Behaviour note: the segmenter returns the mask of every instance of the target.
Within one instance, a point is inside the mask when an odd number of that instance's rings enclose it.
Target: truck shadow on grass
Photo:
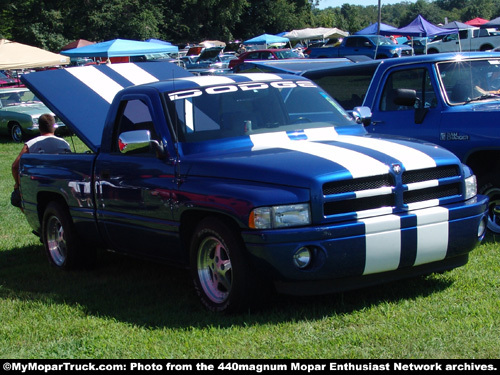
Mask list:
[[[336,314],[348,314],[377,304],[424,297],[448,288],[454,281],[450,277],[419,277],[348,292],[307,298],[273,295],[264,308],[238,315],[221,315],[207,312],[201,305],[194,291],[188,270],[158,264],[106,252],[100,253],[96,267],[90,270],[65,272],[56,269],[47,262],[42,245],[36,245],[0,252],[0,298],[63,304],[77,307],[92,316],[106,317],[145,327],[167,327],[174,328],[242,325],[319,319]]]

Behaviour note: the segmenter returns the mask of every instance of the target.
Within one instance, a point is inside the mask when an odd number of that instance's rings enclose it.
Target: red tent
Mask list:
[[[465,22],[465,24],[473,26],[475,26],[479,27],[479,26],[488,22],[489,22],[488,20],[477,17],[473,19]]]
[[[66,45],[61,48],[61,51],[69,50],[70,49],[77,48],[93,44],[95,44],[95,42],[91,42],[87,40],[83,39],[78,39]]]

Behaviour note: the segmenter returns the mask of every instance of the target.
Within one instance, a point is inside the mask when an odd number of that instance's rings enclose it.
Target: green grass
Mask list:
[[[170,358],[175,359],[198,358],[227,359],[252,358],[319,358],[458,358],[500,358],[500,266],[499,257],[500,237],[488,236],[487,241],[473,251],[467,265],[447,273],[432,275],[346,293],[310,298],[276,297],[275,301],[261,311],[234,316],[222,316],[206,312],[198,301],[186,271],[107,253],[100,254],[98,266],[91,271],[59,272],[49,265],[39,240],[33,235],[21,212],[9,204],[13,182],[9,167],[22,146],[0,140],[0,203],[0,358]]]

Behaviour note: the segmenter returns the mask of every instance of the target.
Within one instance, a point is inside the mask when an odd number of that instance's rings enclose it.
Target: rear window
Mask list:
[[[374,73],[378,65],[369,65],[371,66],[355,67],[349,66],[348,68],[336,69],[332,69],[328,71],[316,72],[312,72],[305,75],[321,87],[341,105],[344,109],[351,110],[357,106],[361,106],[369,86]]]

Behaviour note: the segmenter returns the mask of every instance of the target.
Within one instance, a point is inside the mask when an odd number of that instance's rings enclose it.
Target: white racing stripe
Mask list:
[[[282,80],[282,77],[279,76],[274,74],[268,73],[246,73],[248,74],[242,73],[238,73],[238,76],[242,76],[247,78],[253,81],[259,81],[278,80]]]
[[[393,215],[388,215],[381,217],[371,218],[359,220],[365,224],[365,239],[366,253],[365,268],[363,274],[369,274],[389,271],[397,269],[400,263],[401,253],[401,242],[400,217]]]
[[[445,258],[448,248],[449,226],[449,214],[448,209],[441,207],[433,207],[428,209],[415,211],[414,213],[417,217],[417,224],[418,228],[417,237],[417,257],[414,265],[419,265],[441,260]]]
[[[338,140],[338,134],[335,129],[334,127],[321,127],[323,128],[319,128],[303,129],[304,133],[307,137],[308,142],[309,141],[334,141]]]
[[[401,235],[400,218],[395,215],[384,215],[386,216],[369,218],[360,220],[365,226],[365,237],[366,255],[365,268],[363,274],[370,274],[394,270],[398,268],[400,262],[402,246],[401,241]],[[411,212],[417,216],[417,252],[414,266],[420,265],[442,260],[446,257],[448,247],[449,227],[449,213],[447,209],[442,207],[433,207],[426,209]]]
[[[148,83],[160,81],[152,75],[141,68],[134,64],[109,64],[108,67],[116,72],[131,82],[135,85],[143,84]]]
[[[338,140],[364,147],[387,154],[401,162],[407,171],[412,170],[436,167],[436,164],[434,159],[425,153],[414,148],[399,144],[395,142],[372,138],[356,136],[340,136]]]
[[[196,76],[194,77],[183,77],[182,80],[186,80],[191,81],[198,84],[198,85],[202,87],[206,86],[222,84],[232,84],[236,83],[234,80],[228,77],[222,76]]]
[[[123,87],[106,75],[98,70],[91,66],[86,67],[81,67],[77,69],[67,69],[66,71],[71,74],[95,92],[110,104],[118,91],[119,92]]]
[[[273,133],[250,135],[250,138],[254,145],[252,149],[254,151],[266,149],[278,148],[296,151],[315,156],[341,165],[350,172],[353,178],[381,175],[388,173],[388,166],[381,162],[371,157],[359,152],[336,146],[320,143],[301,140],[290,140],[286,132],[278,132]]]

